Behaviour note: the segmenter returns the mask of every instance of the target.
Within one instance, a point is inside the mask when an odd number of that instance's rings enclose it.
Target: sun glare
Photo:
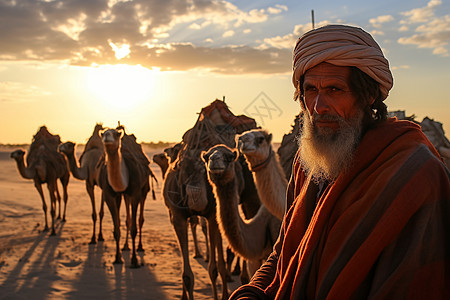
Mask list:
[[[102,65],[104,66],[93,67],[88,71],[87,80],[88,89],[95,98],[108,105],[114,110],[125,110],[132,109],[151,98],[153,94],[154,84],[154,71],[148,69],[141,66],[117,65]]]

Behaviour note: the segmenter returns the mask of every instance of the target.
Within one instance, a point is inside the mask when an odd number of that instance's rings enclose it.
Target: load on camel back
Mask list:
[[[200,113],[197,121],[194,126],[183,135],[183,141],[186,145],[186,150],[207,150],[214,145],[222,143],[230,147],[235,147],[235,135],[245,132],[245,131],[258,128],[254,119],[244,115],[235,116],[229,109],[225,102],[217,99],[210,104],[202,109]]]
[[[244,115],[234,115],[223,100],[216,99],[207,106],[202,108],[200,112],[197,120],[193,127],[185,132],[182,138],[182,148],[179,153],[176,164],[186,159],[198,159],[198,163],[203,167],[203,163],[200,157],[200,152],[209,150],[212,147],[218,144],[224,144],[232,148],[236,146],[235,136],[248,130],[259,128],[254,119]],[[196,210],[202,210],[208,203],[181,203],[181,205]],[[189,202],[192,197],[181,197]],[[206,199],[202,197],[201,199]]]

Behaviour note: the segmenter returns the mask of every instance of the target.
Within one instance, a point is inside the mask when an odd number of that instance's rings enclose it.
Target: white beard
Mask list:
[[[312,174],[313,180],[318,183],[325,181],[334,182],[340,173],[344,171],[352,164],[354,152],[360,140],[362,129],[363,111],[359,109],[359,113],[353,118],[346,120],[340,117],[327,115],[323,116],[314,114],[312,117],[306,111],[304,114],[304,121],[302,133],[298,142],[300,147],[300,159],[302,167],[308,174]],[[320,119],[333,120],[339,122],[339,128],[336,130],[329,128],[322,128],[316,127],[311,119],[315,120]]]

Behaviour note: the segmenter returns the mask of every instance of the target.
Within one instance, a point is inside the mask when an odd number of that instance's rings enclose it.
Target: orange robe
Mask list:
[[[366,133],[356,151],[352,167],[340,175],[317,200],[317,186],[302,171],[297,161],[294,165],[293,176],[289,185],[287,199],[290,208],[284,219],[279,238],[270,257],[254,276],[249,284],[241,287],[234,292],[230,299],[450,299],[450,187],[449,172],[441,161],[437,152],[416,124],[390,119]]]

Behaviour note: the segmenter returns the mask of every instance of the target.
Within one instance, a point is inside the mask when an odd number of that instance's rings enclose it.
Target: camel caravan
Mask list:
[[[279,148],[272,144],[272,134],[258,126],[255,120],[245,115],[235,116],[224,102],[217,99],[201,110],[194,126],[185,132],[180,142],[151,157],[161,169],[163,181],[161,192],[181,253],[182,299],[193,299],[195,279],[189,262],[188,233],[189,227],[193,237],[195,258],[201,256],[196,230],[199,224],[205,237],[207,252],[205,256],[214,299],[219,299],[217,279],[220,274],[222,291],[221,299],[229,299],[227,284],[231,273],[231,258],[236,255],[236,269],[240,274],[241,283],[246,283],[269,255],[277,238],[285,211],[285,194],[293,162],[298,149],[298,137],[302,128],[302,115],[295,116],[290,133],[285,134]],[[62,143],[59,136],[51,134],[43,125],[34,136],[28,151],[16,150],[10,155],[16,161],[19,174],[26,179],[32,179],[42,201],[46,231],[50,230],[47,218],[47,206],[42,187],[46,182],[50,197],[51,235],[55,235],[55,224],[57,220],[66,221],[67,191],[70,174],[78,180],[84,181],[92,208],[92,234],[89,244],[103,241],[102,224],[105,202],[113,220],[116,252],[114,263],[123,263],[122,250],[130,250],[128,240],[131,236],[131,267],[139,268],[136,251],[144,251],[142,240],[145,201],[149,192],[155,200],[154,184],[157,180],[150,167],[150,161],[133,134],[126,133],[125,127],[119,124],[116,128],[104,128],[100,123],[96,125],[80,157],[76,157],[76,144],[72,142]],[[450,143],[444,134],[441,124],[426,117],[420,124],[423,130],[449,166],[450,160]],[[126,214],[126,231],[124,245],[120,247],[121,238],[119,214],[123,197]],[[97,215],[94,191],[96,186],[101,189],[100,210]],[[62,184],[64,209],[61,214],[61,195],[58,188],[58,181]],[[224,240],[228,248],[226,252]]]

